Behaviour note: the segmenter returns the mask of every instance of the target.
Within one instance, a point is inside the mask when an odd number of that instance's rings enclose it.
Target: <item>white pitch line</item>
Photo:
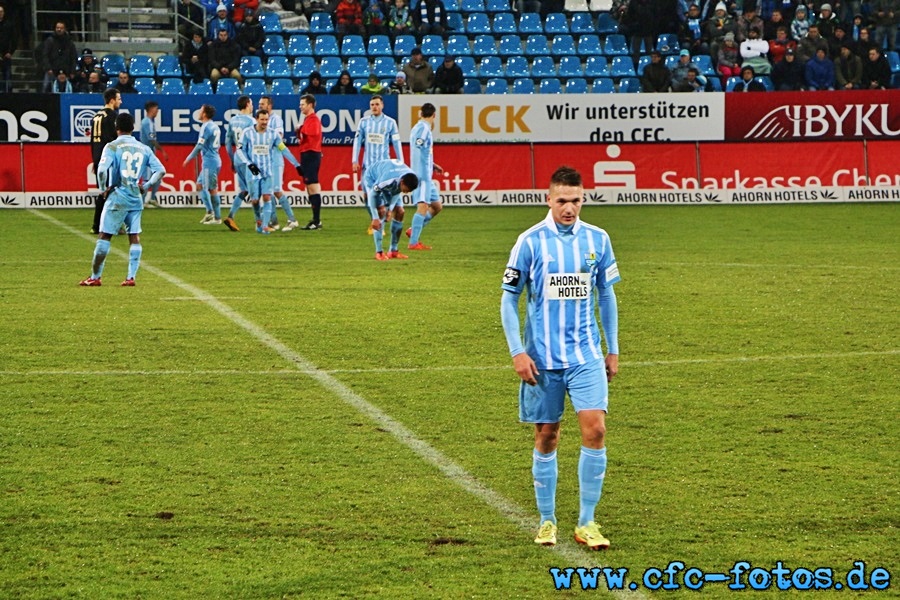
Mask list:
[[[889,270],[900,270],[898,266],[868,265],[824,264],[789,264],[767,263],[716,263],[694,262],[663,262],[633,261],[629,265],[654,266],[652,267],[669,266],[700,268],[742,268],[793,269],[838,270],[874,270],[878,271]]]
[[[160,298],[160,301],[201,301],[201,299],[195,297],[179,296],[174,297],[164,297]],[[221,300],[240,300],[242,301],[250,299],[247,297],[228,297],[224,296],[219,298]]]
[[[319,369],[304,357],[211,294],[143,261],[141,269],[148,272],[196,297],[296,367],[297,371],[309,376],[349,405],[368,417],[420,457],[435,467],[451,481],[492,508],[529,535],[533,534],[538,521],[533,514],[527,514],[521,508],[481,482],[447,456],[418,437],[404,425],[354,392],[330,374]],[[574,543],[564,538],[553,550],[569,562],[564,567],[601,567],[590,560],[591,554],[579,547]],[[90,242],[96,239],[40,211],[29,210],[30,213],[41,217],[76,236]],[[639,592],[615,591],[612,595],[630,598],[646,596]],[[112,247],[110,253],[127,259],[127,253]],[[517,543],[531,543],[527,537]],[[551,580],[549,572],[545,580]]]

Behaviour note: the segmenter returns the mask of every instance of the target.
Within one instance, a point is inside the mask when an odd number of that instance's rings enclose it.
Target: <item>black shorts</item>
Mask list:
[[[321,163],[322,154],[318,152],[308,151],[300,154],[300,164],[304,181],[307,185],[319,183],[319,170]]]

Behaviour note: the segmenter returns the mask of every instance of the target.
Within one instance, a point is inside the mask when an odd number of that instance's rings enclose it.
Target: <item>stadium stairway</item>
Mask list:
[[[107,11],[105,16],[109,42],[113,44],[145,44],[154,46],[159,45],[159,52],[168,52],[174,48],[177,40],[171,21],[172,10],[168,0],[142,0],[138,3],[127,0],[108,0]]]

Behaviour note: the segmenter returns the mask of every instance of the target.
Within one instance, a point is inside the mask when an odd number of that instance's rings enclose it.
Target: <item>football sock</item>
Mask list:
[[[282,195],[282,197],[278,199],[278,203],[284,211],[289,222],[296,221],[294,213],[290,204],[290,198],[286,195]]]
[[[377,229],[373,231],[373,236],[375,247],[376,254],[377,253],[383,252],[383,243],[384,225],[383,220],[381,226]]]
[[[98,239],[95,246],[92,263],[92,278],[98,279],[102,276],[105,260],[110,248],[110,240]]]
[[[320,194],[311,194],[309,197],[312,210],[312,221],[316,223],[320,223],[320,211],[322,202]]]
[[[221,219],[221,202],[218,194],[211,194],[211,202],[213,209],[214,217],[217,219]]]
[[[424,220],[423,227],[429,223],[432,219],[434,215],[429,210],[424,216]]]
[[[257,222],[261,222],[262,216],[262,210],[259,202],[251,204],[255,218]]]
[[[199,192],[199,196],[201,201],[205,207],[207,213],[213,213],[213,207],[210,199],[210,195],[209,190],[205,189],[201,189]]]
[[[391,226],[391,238],[390,251],[397,251],[399,246],[399,242],[403,229],[403,225],[402,221],[393,220]]]
[[[419,238],[424,227],[425,223],[425,216],[417,212],[414,215],[412,219],[412,230],[409,245],[413,245],[419,242]]]
[[[142,248],[141,244],[131,244],[130,247],[129,254],[128,279],[134,279],[138,270],[142,253]]]
[[[235,196],[233,203],[228,215],[228,218],[233,218],[241,206],[244,199],[248,196],[247,192],[241,192]]]
[[[583,526],[594,520],[594,514],[596,506],[601,496],[603,481],[604,481],[607,462],[606,448],[593,449],[582,446],[579,460],[578,471],[580,490],[580,510],[578,526]]]
[[[540,523],[549,520],[556,525],[555,506],[555,501],[558,473],[557,453],[555,450],[548,454],[543,454],[533,449],[533,465],[532,469],[537,507],[540,513]]]
[[[273,204],[271,200],[267,202],[264,202],[261,208],[261,214],[263,226],[267,226],[271,219],[273,211]]]

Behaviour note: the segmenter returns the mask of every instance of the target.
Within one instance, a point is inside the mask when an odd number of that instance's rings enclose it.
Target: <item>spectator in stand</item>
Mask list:
[[[799,42],[806,38],[811,24],[808,18],[808,12],[806,6],[801,3],[796,9],[794,17],[791,23],[791,36],[795,41]]]
[[[755,75],[769,75],[771,72],[771,64],[766,57],[769,50],[769,44],[760,38],[760,31],[754,28],[750,30],[748,39],[741,43],[740,47],[742,59],[742,67],[750,66],[754,68]]]
[[[685,20],[681,25],[679,39],[682,49],[688,49],[692,55],[709,54],[709,45],[703,35],[703,30],[700,15],[700,7],[696,4],[691,4],[686,15]]]
[[[52,93],[56,94],[73,93],[73,87],[65,71],[60,69],[56,73],[56,79],[53,83],[52,88]]]
[[[17,47],[17,42],[13,24],[10,20],[6,18],[4,6],[0,5],[0,93],[9,93],[11,90],[11,70],[12,56]]]
[[[446,9],[442,0],[421,0],[417,6],[412,9],[412,16],[414,24],[419,36],[430,34],[441,35],[448,29]]]
[[[723,88],[729,78],[735,76],[739,76],[741,72],[740,68],[741,60],[740,51],[735,41],[735,37],[734,33],[730,32],[725,35],[722,46],[720,45],[717,59],[718,71],[722,74]]]
[[[401,71],[396,74],[395,79],[391,84],[389,90],[390,94],[410,94],[411,92],[406,80],[406,74]]]
[[[246,17],[246,12],[257,13],[259,6],[259,0],[233,0],[233,10],[232,19],[234,23],[236,31],[241,29],[247,22]]]
[[[654,49],[650,54],[650,63],[646,65],[642,74],[641,79],[642,91],[646,93],[664,93],[670,91],[671,77],[671,73],[664,63],[660,52]]]
[[[727,14],[725,2],[719,2],[716,4],[714,16],[704,24],[704,36],[710,47],[710,55],[714,57],[718,55],[719,49],[726,35],[731,32],[733,40],[736,29],[736,25],[731,16]]]
[[[835,62],[835,76],[838,89],[845,90],[859,89],[861,85],[863,70],[863,65],[861,59],[851,51],[849,43],[845,43],[842,47],[840,56]]]
[[[57,71],[62,70],[69,74],[74,74],[78,55],[74,44],[70,38],[64,22],[60,20],[55,23],[54,33],[45,39],[40,49],[40,63],[44,76],[42,88],[45,93],[50,91],[57,78]]]
[[[654,0],[630,0],[622,19],[622,24],[626,29],[631,41],[631,53],[635,65],[638,63],[642,45],[646,48],[654,48],[656,39],[661,32],[658,25],[660,21],[659,17],[656,13],[656,4]],[[670,31],[677,31],[675,28]]]
[[[178,3],[177,12],[179,16],[178,22],[179,44],[179,51],[183,52],[186,46],[189,45],[193,35],[193,30],[203,25],[203,10],[191,0],[182,0]]]
[[[414,29],[413,15],[406,0],[395,0],[394,5],[391,7],[388,22],[389,32],[392,37],[400,35],[413,33]]]
[[[90,74],[96,72],[101,75],[100,79],[102,80],[102,70],[95,58],[91,49],[85,48],[76,65],[76,70],[72,80],[73,85],[77,91],[81,91],[86,86]]]
[[[859,39],[861,30],[867,28],[862,14],[856,14],[853,19],[848,29],[849,37],[856,43]]]
[[[868,58],[870,49],[874,48],[878,48],[877,44],[871,39],[871,30],[867,28],[862,28],[859,33],[859,38],[856,42],[854,51],[861,59],[864,65]]]
[[[76,88],[76,92],[83,93],[91,93],[102,94],[106,89],[106,84],[102,79],[99,71],[93,71],[89,73],[86,81],[81,84]]]
[[[784,59],[773,67],[772,76],[773,84],[776,91],[796,91],[804,89],[805,83],[805,71],[802,65],[796,58],[796,51],[792,49],[788,49],[785,54]]]
[[[377,75],[373,74],[370,74],[366,84],[359,89],[359,94],[380,95],[387,93],[387,91],[381,84]]]
[[[755,72],[752,66],[744,66],[741,71],[741,80],[734,86],[733,91],[736,92],[751,92],[760,91],[765,92],[766,90],[765,86],[759,81],[755,79]]]
[[[352,81],[349,71],[346,70],[342,71],[339,79],[330,90],[330,95],[356,95],[358,92]]]
[[[821,90],[834,90],[836,84],[834,63],[828,58],[826,50],[822,48],[818,48],[814,57],[808,61],[805,66],[805,76],[808,89],[812,91]]]
[[[744,12],[737,20],[736,25],[737,29],[736,38],[739,44],[749,38],[751,30],[756,29],[761,37],[761,33],[764,28],[764,22],[756,14],[756,6],[751,3],[744,6]],[[748,0],[748,2],[753,2],[756,0]]]
[[[768,19],[764,19],[763,39],[770,40],[775,39],[779,28],[784,27],[790,38],[789,24],[784,18],[781,10],[776,9],[772,13],[771,17]]]
[[[244,23],[242,27],[237,31],[235,38],[244,56],[256,56],[261,58],[265,58],[262,49],[265,39],[265,33],[254,10],[249,8],[243,9]]]
[[[212,45],[219,39],[218,32],[223,30],[227,32],[227,38],[233,40],[235,36],[235,29],[233,23],[228,17],[228,11],[225,4],[219,4],[216,10],[216,14],[209,22],[207,30],[207,34],[208,44]]]
[[[208,49],[208,59],[210,72],[209,76],[214,86],[221,77],[230,77],[242,82],[242,77],[238,70],[242,53],[241,48],[235,40],[231,38],[226,30],[220,28],[217,32],[217,38]]]
[[[185,75],[190,76],[193,82],[198,83],[209,77],[209,63],[208,58],[209,48],[203,39],[203,35],[201,29],[195,29],[192,34],[191,41],[186,44],[181,55],[181,61]]]
[[[852,42],[847,35],[845,26],[839,23],[835,26],[833,36],[827,39],[829,46],[829,55],[832,60],[836,60],[841,54],[841,49],[845,44],[850,43],[852,52]]]
[[[863,64],[862,80],[861,87],[865,89],[889,89],[891,85],[891,73],[890,66],[886,58],[877,47],[869,48],[867,60]]]
[[[834,29],[839,23],[839,20],[832,10],[832,5],[825,3],[821,5],[818,17],[815,22],[818,27],[820,35],[827,40],[833,37]]]
[[[702,78],[699,72],[699,69],[694,66],[689,66],[686,77],[681,81],[677,87],[673,86],[672,92],[704,92],[706,87],[705,82],[705,78]]]
[[[387,23],[387,9],[381,0],[370,0],[363,13],[363,25],[368,36],[377,35],[387,35],[389,31]]]
[[[315,96],[320,95],[324,95],[328,93],[326,88],[322,83],[321,73],[317,71],[313,71],[309,74],[308,85],[301,90],[300,94],[303,95],[311,94]]]
[[[896,50],[896,40],[898,32],[898,17],[900,17],[900,1],[896,0],[873,0],[871,5],[872,11],[871,15],[875,30],[875,41],[878,49],[883,48],[886,39],[888,49],[892,51]]]
[[[759,18],[766,22],[770,20],[776,10],[778,10],[781,4],[781,0],[758,0],[757,6]]]
[[[117,76],[117,82],[112,87],[118,90],[122,94],[138,93],[134,86],[131,76],[126,71],[120,71]]]
[[[807,33],[806,37],[800,40],[797,49],[797,53],[798,57],[804,64],[813,58],[818,50],[823,50],[827,55],[829,48],[828,43],[819,33],[817,25],[811,25]]]
[[[434,71],[423,55],[420,47],[415,47],[411,52],[411,59],[402,69],[405,74],[412,93],[420,94],[425,93],[433,86],[434,80]]]
[[[356,0],[340,0],[335,10],[334,14],[335,30],[337,35],[342,38],[345,35],[355,34],[356,35],[365,35],[365,30],[363,26],[363,14],[361,4]]]
[[[464,78],[462,70],[455,62],[454,57],[449,55],[444,57],[443,62],[438,68],[434,77],[434,88],[433,93],[438,94],[461,94],[463,91]]]
[[[775,38],[768,41],[769,51],[769,56],[773,64],[776,64],[783,59],[787,49],[796,49],[797,42],[789,38],[787,27],[781,26],[776,31]]]
[[[697,91],[698,85],[704,87],[706,83],[706,79],[702,76],[690,78],[689,73],[691,69],[695,70],[699,75],[699,68],[691,60],[690,52],[686,49],[680,50],[679,60],[672,70],[671,88],[673,92],[686,92]]]

